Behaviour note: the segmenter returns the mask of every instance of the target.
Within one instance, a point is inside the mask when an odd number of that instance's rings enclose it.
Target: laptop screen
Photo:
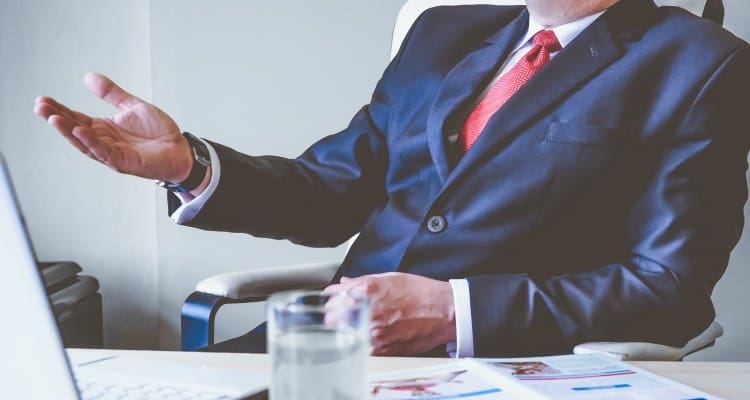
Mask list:
[[[59,332],[40,275],[4,161],[0,155],[0,278],[0,300],[2,324],[0,331],[0,342],[2,358],[0,373],[3,382],[0,386],[0,399],[79,399],[67,361]]]

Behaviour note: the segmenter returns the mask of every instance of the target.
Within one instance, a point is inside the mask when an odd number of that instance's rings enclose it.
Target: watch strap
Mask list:
[[[199,187],[203,180],[210,165],[210,154],[205,143],[198,138],[188,132],[184,132],[183,135],[187,140],[190,146],[193,159],[192,167],[189,175],[183,182],[176,183],[160,181],[159,185],[168,190],[181,193],[189,192]]]

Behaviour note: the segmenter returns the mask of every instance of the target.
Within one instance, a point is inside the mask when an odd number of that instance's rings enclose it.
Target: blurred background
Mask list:
[[[252,0],[1,0],[0,9],[0,150],[8,163],[39,259],[44,260],[75,260],[100,281],[104,304],[105,346],[118,348],[179,349],[179,317],[181,304],[199,280],[218,273],[276,265],[341,259],[344,249],[307,249],[282,241],[259,239],[244,235],[204,232],[175,225],[166,215],[166,194],[151,182],[115,174],[78,153],[32,112],[35,97],[45,94],[93,115],[112,115],[110,107],[87,92],[81,81],[87,71],[106,73],[127,90],[160,106],[176,120],[182,129],[254,155],[267,154],[296,157],[317,139],[340,130],[367,100],[389,59],[391,32],[403,0],[288,0],[283,2]],[[750,235],[746,232],[731,258],[730,267],[713,294],[718,316],[726,331],[716,346],[690,358],[696,360],[750,361],[750,315],[745,308],[750,298],[746,285],[750,285]],[[244,333],[264,320],[263,304],[225,306],[218,318],[217,341]],[[727,15],[725,26],[746,40],[750,39],[750,3],[744,0],[725,0]]]

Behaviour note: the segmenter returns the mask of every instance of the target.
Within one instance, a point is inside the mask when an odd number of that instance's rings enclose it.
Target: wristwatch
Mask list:
[[[182,193],[189,192],[197,188],[202,182],[210,165],[210,155],[206,144],[196,137],[188,132],[184,132],[183,135],[187,140],[191,148],[191,152],[193,156],[193,162],[191,171],[187,178],[183,181],[179,183],[175,183],[163,181],[158,181],[158,185],[170,191]]]

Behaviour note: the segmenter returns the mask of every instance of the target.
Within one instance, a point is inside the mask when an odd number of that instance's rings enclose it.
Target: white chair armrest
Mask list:
[[[691,340],[682,348],[651,343],[637,342],[590,342],[577,345],[574,349],[574,354],[602,353],[627,361],[677,361],[694,352],[702,349],[711,346],[717,338],[723,335],[723,328],[718,322],[714,321],[704,332]]]
[[[266,297],[274,293],[288,290],[311,289],[320,288],[327,285],[341,264],[337,263],[320,263],[284,266],[266,268],[229,273],[214,276],[203,280],[197,284],[196,291],[237,300],[248,298],[261,298]]]

